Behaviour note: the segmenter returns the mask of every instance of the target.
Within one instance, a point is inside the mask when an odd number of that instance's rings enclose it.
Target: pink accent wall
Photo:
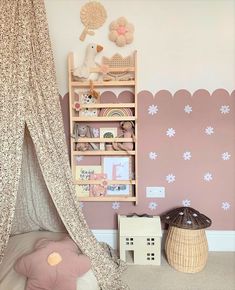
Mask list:
[[[138,162],[139,172],[139,205],[135,207],[132,203],[92,202],[83,203],[83,211],[89,225],[92,229],[109,229],[116,228],[116,220],[117,214],[126,214],[135,212],[159,215],[168,210],[178,206],[189,205],[202,212],[212,219],[214,225],[209,229],[220,230],[235,230],[235,109],[235,91],[230,94],[225,90],[219,89],[210,94],[207,90],[197,90],[192,96],[187,90],[179,90],[173,96],[169,91],[161,90],[154,95],[147,91],[141,91],[138,95],[139,106],[138,119],[139,130],[138,135],[138,142],[139,158]],[[166,198],[146,198],[146,186],[164,186],[166,190]],[[67,139],[69,135],[68,93],[61,101]],[[125,97],[125,93],[121,93],[120,98]]]

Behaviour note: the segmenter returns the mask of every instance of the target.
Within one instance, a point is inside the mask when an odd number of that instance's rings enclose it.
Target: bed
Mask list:
[[[9,241],[5,254],[3,262],[0,266],[0,290],[25,290],[26,278],[20,275],[14,271],[14,265],[16,260],[21,256],[32,251],[35,243],[38,239],[43,238],[47,238],[53,240],[57,240],[61,239],[67,235],[64,233],[55,233],[43,231],[36,231],[38,232],[33,232],[12,236]],[[77,290],[97,290],[101,289],[98,286],[97,281],[92,271],[91,270],[83,276],[78,279],[79,289],[77,286]]]

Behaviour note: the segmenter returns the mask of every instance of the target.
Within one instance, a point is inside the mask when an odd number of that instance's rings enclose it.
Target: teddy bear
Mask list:
[[[122,130],[122,134],[117,137],[119,138],[121,137],[126,138],[131,138],[134,140],[135,140],[134,129],[134,123],[130,121],[124,121],[120,123],[120,126]],[[132,142],[125,142],[121,143],[113,142],[112,145],[114,150],[124,150],[126,151],[133,150],[134,146],[134,143]]]
[[[79,253],[77,245],[68,237],[67,237],[59,241],[54,241],[46,239],[40,239],[35,245],[34,250],[32,253],[24,255],[20,258],[17,261],[14,268],[18,273],[27,277],[27,281],[26,290],[39,290],[43,289],[54,290],[76,290],[78,277],[82,276],[90,270],[91,266],[90,259],[86,256]]]

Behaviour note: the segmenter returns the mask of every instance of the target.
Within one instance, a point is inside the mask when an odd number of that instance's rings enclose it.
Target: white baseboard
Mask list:
[[[209,247],[209,251],[216,251],[235,252],[235,231],[219,231],[207,230],[206,233]]]
[[[98,241],[105,242],[110,245],[113,249],[117,249],[118,247],[118,231],[116,230],[92,230],[93,234],[94,234]]]
[[[215,251],[222,252],[220,251],[229,252],[235,252],[235,231],[220,231],[206,230],[206,233],[209,247],[209,251]],[[112,248],[117,249],[118,237],[118,231],[116,230],[92,230],[93,233],[99,242],[100,241],[105,242],[111,246]]]

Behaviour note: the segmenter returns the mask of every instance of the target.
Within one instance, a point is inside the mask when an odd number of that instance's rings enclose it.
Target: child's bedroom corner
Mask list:
[[[235,13],[235,0],[126,0],[1,0],[0,45],[0,290],[214,290],[235,290]]]

